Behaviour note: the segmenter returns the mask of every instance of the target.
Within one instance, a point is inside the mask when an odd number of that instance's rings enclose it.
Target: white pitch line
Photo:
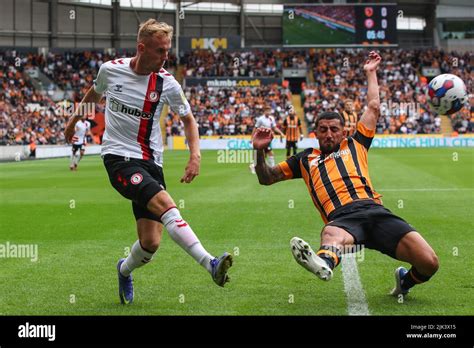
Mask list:
[[[341,262],[343,277],[344,285],[344,289],[347,298],[348,312],[349,315],[357,315],[361,316],[370,314],[364,291],[360,279],[356,262],[356,258],[350,254],[342,258],[342,262]]]
[[[420,192],[434,192],[441,191],[439,192],[446,191],[473,191],[474,189],[474,188],[391,188],[387,189],[380,189],[377,191],[384,192],[382,191],[389,192],[395,192],[402,191],[413,192],[411,191]]]

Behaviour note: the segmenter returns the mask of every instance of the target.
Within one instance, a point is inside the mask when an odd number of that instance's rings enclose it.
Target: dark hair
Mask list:
[[[344,127],[345,123],[345,121],[344,119],[339,113],[335,112],[326,111],[321,113],[317,116],[315,123],[315,128],[319,127],[318,126],[319,121],[324,119],[328,120],[333,119],[338,119],[340,122],[342,127]]]

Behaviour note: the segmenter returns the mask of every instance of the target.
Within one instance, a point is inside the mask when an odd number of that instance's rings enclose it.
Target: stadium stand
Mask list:
[[[220,51],[214,52],[207,50],[200,50],[189,52],[184,55],[183,60],[186,70],[186,76],[191,77],[205,77],[228,76],[236,77],[243,76],[253,77],[264,76],[280,77],[283,68],[295,68],[306,69],[308,65],[309,56],[307,51],[284,50],[278,49],[276,50],[262,50],[240,51],[231,52],[227,51]]]
[[[64,144],[63,133],[68,116],[58,112],[57,105],[52,97],[54,88],[63,91],[64,99],[77,103],[91,84],[101,64],[107,60],[130,55],[126,52],[112,54],[95,51],[51,53],[44,55],[0,50],[0,145],[27,144]],[[344,99],[353,98],[356,112],[361,114],[366,91],[362,71],[364,50],[333,49],[329,50],[267,50],[217,51],[201,50],[184,54],[182,61],[186,77],[242,76],[253,77],[262,76],[281,77],[283,68],[310,69],[312,83],[303,86],[301,96],[305,122],[311,132],[316,114],[322,110],[342,110]],[[382,49],[383,66],[380,72],[382,111],[377,128],[378,134],[427,134],[440,132],[441,118],[429,112],[424,94],[424,86],[427,80],[421,73],[423,67],[437,67],[443,73],[449,71],[461,77],[467,84],[468,91],[473,89],[473,81],[469,53],[461,54],[434,49],[409,51],[396,49]],[[271,103],[277,123],[281,123],[284,107],[292,101],[289,88],[273,85],[254,88],[227,89],[223,88],[189,87],[184,90],[190,102],[199,125],[200,135],[227,135],[250,134],[256,117],[260,115],[264,103]],[[453,129],[459,133],[474,132],[474,106],[469,110],[465,109],[459,113],[451,116]],[[182,135],[182,124],[177,116],[169,113],[165,121],[167,135]],[[48,86],[38,86],[26,72],[31,68],[36,68],[56,84]],[[178,58],[172,55],[166,68],[176,72],[178,66]],[[452,57],[457,57],[457,68],[449,67]],[[237,57],[239,65],[234,64]],[[16,64],[19,58],[22,64]]]
[[[472,75],[469,63],[470,58],[468,53],[462,55],[455,52],[446,53],[441,50],[418,50],[412,51],[387,49],[382,51],[384,63],[379,74],[380,78],[382,110],[377,129],[378,134],[419,134],[440,133],[441,117],[429,112],[424,91],[424,87],[428,81],[422,75],[422,67],[438,67],[442,73],[450,72],[459,76],[468,83],[468,91],[472,88]],[[311,59],[314,83],[307,86],[302,94],[306,122],[310,128],[314,120],[314,115],[322,110],[337,109],[342,109],[344,100],[348,98],[354,99],[355,111],[361,114],[365,99],[366,89],[364,80],[360,78],[362,75],[363,50],[321,50],[316,52]],[[449,63],[453,58],[457,58],[458,67],[450,70]],[[443,61],[439,66],[438,61]]]
[[[451,119],[453,130],[459,134],[463,134],[470,133],[474,132],[474,105],[471,105],[469,110],[466,108],[462,110],[458,113],[452,116],[451,115]]]
[[[32,141],[39,145],[52,144],[64,144],[65,140],[63,132],[70,114],[56,102],[52,98],[53,90],[58,89],[64,92],[62,99],[75,104],[81,100],[92,83],[102,63],[119,57],[130,56],[126,51],[115,55],[93,51],[55,53],[51,52],[46,55],[41,55],[30,53],[21,54],[14,51],[0,51],[0,145],[29,145]],[[28,76],[27,71],[32,68],[36,68],[55,83],[41,88],[35,87],[33,79]],[[176,68],[177,56],[171,55],[166,67],[172,71]],[[103,106],[99,105],[95,111],[99,113],[103,112]]]
[[[264,86],[257,88],[225,88],[189,87],[185,89],[185,94],[191,105],[193,113],[196,118],[199,128],[199,135],[234,135],[251,134],[253,129],[256,117],[262,115],[264,105],[271,105],[277,125],[281,125],[285,111],[285,107],[291,103],[291,93],[289,89],[274,84],[269,86]],[[167,135],[182,135],[183,129],[181,124],[177,115],[170,113],[167,119]]]

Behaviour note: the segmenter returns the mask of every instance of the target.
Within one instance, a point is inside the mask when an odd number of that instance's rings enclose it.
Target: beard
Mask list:
[[[320,143],[320,149],[321,153],[326,155],[331,153],[337,150],[339,146],[339,144],[338,143],[324,144]]]

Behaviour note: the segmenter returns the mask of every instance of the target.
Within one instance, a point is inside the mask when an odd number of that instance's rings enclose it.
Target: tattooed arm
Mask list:
[[[275,183],[280,181],[285,180],[285,176],[279,165],[271,167],[266,164],[265,157],[265,150],[271,142],[273,137],[273,133],[271,129],[263,128],[256,129],[252,139],[253,146],[257,151],[257,162],[255,168],[255,170],[261,185],[271,185]]]

